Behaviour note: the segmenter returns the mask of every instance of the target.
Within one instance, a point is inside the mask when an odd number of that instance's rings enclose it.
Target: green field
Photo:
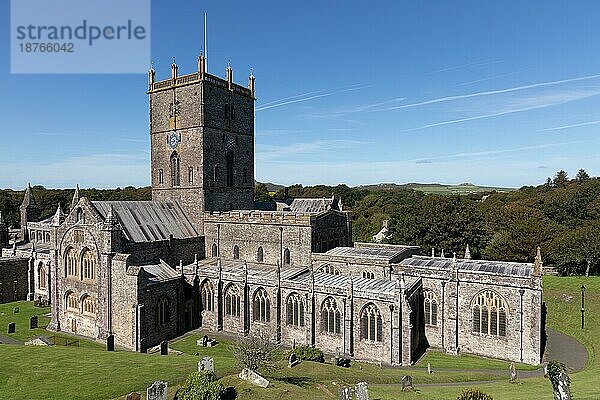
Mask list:
[[[81,339],[81,347],[40,347],[0,345],[0,399],[111,399],[122,398],[131,391],[143,392],[154,380],[163,379],[169,382],[171,396],[190,372],[196,370],[198,360],[207,355],[215,359],[216,373],[225,386],[234,388],[238,399],[336,399],[340,385],[352,385],[360,381],[368,381],[370,399],[453,399],[463,388],[475,386],[493,395],[495,399],[522,399],[553,398],[549,380],[542,378],[524,379],[514,384],[508,382],[508,363],[471,356],[455,356],[431,352],[416,366],[410,369],[384,368],[367,364],[357,364],[345,369],[326,364],[305,362],[290,370],[282,359],[279,369],[266,375],[273,385],[267,389],[255,388],[238,379],[228,341],[223,341],[215,348],[200,348],[194,343],[202,334],[194,333],[172,344],[172,348],[184,352],[180,355],[163,356],[122,351],[110,353],[103,350],[103,345]],[[544,294],[548,309],[548,325],[575,337],[587,347],[590,357],[586,370],[571,375],[573,392],[576,400],[600,398],[600,364],[596,355],[600,342],[600,278],[574,278],[544,277]],[[0,305],[1,335],[20,340],[40,334],[52,335],[42,329],[32,331],[26,330],[29,316],[38,313],[43,316],[49,309],[34,309],[29,302]],[[586,284],[587,312],[586,330],[580,330],[579,302],[564,302],[561,298],[563,292],[578,298],[581,283]],[[399,382],[404,374],[412,375],[417,392],[405,393],[399,392]],[[491,380],[495,382],[452,386],[422,386],[426,384]],[[17,321],[17,332],[13,335],[5,335],[8,321]],[[435,373],[429,376],[424,368],[427,362],[433,363]],[[20,314],[12,314],[14,304],[21,308]],[[499,373],[484,370],[499,369]],[[521,365],[519,369],[532,369]]]

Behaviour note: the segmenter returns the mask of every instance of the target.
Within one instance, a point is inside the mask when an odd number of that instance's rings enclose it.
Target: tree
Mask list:
[[[263,202],[264,201],[270,201],[272,200],[266,185],[263,183],[257,183],[255,187],[255,200]]]
[[[596,220],[591,220],[573,230],[567,231],[564,235],[558,236],[555,240],[555,251],[558,267],[562,273],[571,274],[576,274],[585,271],[585,275],[588,276],[595,270],[600,262],[600,221]]]
[[[247,368],[254,371],[262,370],[267,371],[275,369],[278,358],[278,353],[279,347],[272,339],[269,335],[268,331],[264,330],[259,330],[241,338],[232,346],[235,363],[238,368]]]
[[[575,179],[577,182],[581,182],[588,181],[590,178],[589,174],[583,169],[580,169],[577,174],[575,178]]]
[[[194,372],[190,374],[181,388],[177,393],[177,399],[186,400],[220,400],[224,398],[226,390],[222,384],[218,382],[214,372],[210,371],[204,371],[200,372]]]
[[[566,172],[563,170],[559,170],[556,174],[553,181],[555,187],[559,187],[560,188],[566,187],[569,182],[568,176]]]

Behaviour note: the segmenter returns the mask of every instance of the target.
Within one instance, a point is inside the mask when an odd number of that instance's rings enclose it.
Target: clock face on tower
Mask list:
[[[167,141],[169,145],[172,149],[176,149],[181,140],[181,137],[179,133],[175,131],[173,131],[169,133],[167,137]]]

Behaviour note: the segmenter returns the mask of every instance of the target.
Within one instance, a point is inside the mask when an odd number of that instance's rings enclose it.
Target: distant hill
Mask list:
[[[506,192],[516,190],[515,188],[497,187],[480,186],[470,183],[464,183],[457,185],[451,185],[435,183],[408,183],[404,184],[388,183],[378,183],[380,184],[363,185],[357,186],[353,188],[377,191],[389,191],[405,189],[410,189],[427,193],[450,194],[465,194],[485,192],[495,191],[500,192]],[[269,192],[276,192],[285,188],[286,186],[268,182],[263,184],[265,184]],[[261,182],[256,181],[257,184]]]
[[[450,194],[466,194],[492,191],[505,192],[517,190],[518,189],[513,188],[480,186],[469,183],[464,183],[457,185],[451,185],[435,183],[409,183],[405,184],[387,183],[381,183],[379,184],[357,186],[357,188],[377,191],[386,190],[390,190],[410,189],[427,193]]]

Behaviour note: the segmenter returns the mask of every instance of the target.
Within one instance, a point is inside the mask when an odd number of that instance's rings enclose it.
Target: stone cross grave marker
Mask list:
[[[510,367],[510,381],[513,382],[517,380],[517,371],[514,362],[511,362]]]
[[[360,382],[356,384],[355,388],[355,392],[357,400],[369,400],[368,389],[368,384],[365,382]]]
[[[413,388],[412,376],[408,375],[402,377],[401,386],[402,391],[406,391],[414,389]]]
[[[37,316],[33,316],[31,317],[30,318],[30,329],[34,329],[38,328],[38,318]]]
[[[16,328],[16,324],[13,322],[12,322],[8,324],[8,331],[7,329],[8,334],[15,333]]]
[[[198,363],[198,371],[214,371],[214,362],[213,358],[209,357],[205,357],[200,361]]]
[[[147,400],[167,400],[168,383],[164,381],[155,381],[151,386],[147,388]]]
[[[352,400],[352,389],[349,387],[340,387],[339,390],[339,395],[338,399],[341,400]]]

